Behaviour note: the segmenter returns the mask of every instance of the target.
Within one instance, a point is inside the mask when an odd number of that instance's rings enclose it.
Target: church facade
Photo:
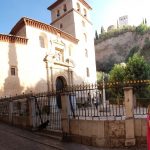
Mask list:
[[[59,90],[67,85],[96,83],[95,53],[94,46],[94,41],[92,29],[92,23],[90,22],[90,18],[89,13],[92,9],[86,1],[82,0],[58,0],[50,6],[48,8],[51,12],[52,21],[50,25],[43,23],[39,21],[24,17],[20,19],[12,29],[8,35],[0,34],[0,69],[0,96],[12,96],[16,94],[27,93],[31,91],[35,92],[39,92],[55,90]]]

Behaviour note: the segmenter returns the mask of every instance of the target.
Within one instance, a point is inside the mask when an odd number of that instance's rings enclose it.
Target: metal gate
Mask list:
[[[59,93],[54,92],[56,93],[44,93],[37,95],[33,97],[35,101],[35,111],[34,126],[37,128],[44,128],[51,131],[60,131],[61,129],[61,112],[59,108],[58,109],[57,100],[57,94]]]

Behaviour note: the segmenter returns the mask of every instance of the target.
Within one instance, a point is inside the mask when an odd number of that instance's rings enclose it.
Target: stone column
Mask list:
[[[135,144],[135,131],[134,126],[135,128],[134,121],[134,101],[133,92],[133,88],[131,87],[125,87],[124,90],[125,106],[126,119],[125,122],[125,133],[126,135],[125,146],[134,146]]]
[[[70,135],[70,131],[69,127],[70,125],[69,120],[70,108],[69,95],[68,95],[64,93],[61,95],[62,110],[61,111],[61,120],[63,135],[63,140],[68,140]]]
[[[14,123],[12,122],[13,120],[13,102],[11,101],[9,101],[9,123]]]

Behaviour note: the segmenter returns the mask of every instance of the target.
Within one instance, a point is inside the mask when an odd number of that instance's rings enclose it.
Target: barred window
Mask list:
[[[60,11],[58,9],[57,11],[57,17],[61,16],[60,15]]]
[[[86,33],[83,34],[84,38],[84,41],[87,42],[87,37]]]
[[[11,76],[15,76],[16,74],[16,67],[12,66],[14,67],[11,67]]]
[[[63,28],[63,24],[61,22],[60,27],[61,30]]]
[[[82,26],[85,27],[85,23],[86,22],[82,21]]]
[[[65,3],[63,6],[64,13],[65,12],[67,11],[67,7]]]
[[[85,18],[87,16],[87,12],[85,8],[83,11],[84,13]]]
[[[85,49],[85,57],[88,57],[88,51],[89,50]]]
[[[45,48],[44,37],[40,36],[39,35],[40,46],[41,48]]]
[[[81,4],[77,3],[77,11],[81,12],[80,11],[80,5]]]

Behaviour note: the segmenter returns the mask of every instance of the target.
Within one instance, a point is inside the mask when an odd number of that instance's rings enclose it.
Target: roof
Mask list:
[[[85,0],[79,0],[83,5],[89,9],[93,9],[92,8]]]
[[[0,41],[9,42],[10,43],[14,43],[27,44],[28,39],[24,38],[26,37],[21,37],[13,35],[10,35],[0,34]]]
[[[56,2],[51,5],[46,9],[51,10],[53,9],[63,2],[65,0],[57,0]],[[89,9],[92,9],[90,5],[84,0],[79,0],[83,5]]]
[[[61,37],[65,39],[74,43],[78,43],[79,40],[77,39],[73,36],[55,27],[54,27],[51,25],[46,24],[39,21],[35,20],[25,17],[24,17],[20,19],[13,28],[10,33],[10,34],[14,35],[18,33],[18,32],[22,27],[26,25],[31,26],[35,28],[36,28],[47,31],[53,34],[58,35],[59,33],[60,37]]]
[[[57,0],[56,2],[51,5],[46,9],[51,10],[63,2],[65,0]]]

